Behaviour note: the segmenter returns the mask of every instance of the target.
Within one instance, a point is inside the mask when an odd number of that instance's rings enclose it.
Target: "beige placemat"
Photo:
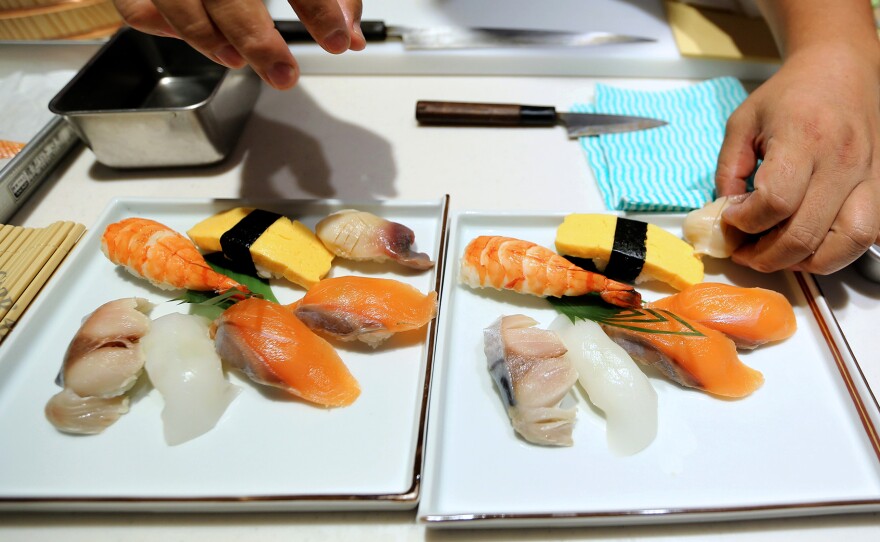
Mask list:
[[[27,228],[19,226],[3,225],[0,229],[0,343],[9,334],[25,310],[86,230],[83,225],[68,221],[58,221],[45,228]]]

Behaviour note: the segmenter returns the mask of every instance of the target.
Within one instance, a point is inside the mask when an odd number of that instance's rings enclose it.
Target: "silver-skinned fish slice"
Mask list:
[[[571,446],[573,426],[576,414],[576,408],[563,408],[559,405],[577,380],[578,375],[571,362],[565,355],[567,350],[556,333],[534,327],[538,323],[529,317],[521,315],[502,316],[484,331],[484,348],[489,369],[516,432],[529,442],[542,445]]]

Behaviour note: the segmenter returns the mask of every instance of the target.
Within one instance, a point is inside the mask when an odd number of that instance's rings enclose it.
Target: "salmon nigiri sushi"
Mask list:
[[[353,403],[360,394],[360,387],[332,346],[308,328],[284,306],[260,298],[252,297],[231,305],[212,325],[210,332],[217,352],[223,360],[240,370],[255,382],[282,389],[307,401],[329,407],[347,406]]]
[[[792,306],[784,296],[778,292],[761,288],[744,288],[721,283],[701,283],[686,288],[675,294],[648,304],[649,308],[664,309],[723,333],[733,340],[738,348],[753,349],[762,344],[785,339],[793,335],[797,327],[796,319]]]
[[[655,368],[669,378],[682,386],[695,388],[716,395],[735,398],[749,395],[763,384],[764,378],[760,372],[747,366],[738,358],[735,344],[722,333],[668,311],[651,309],[636,309],[619,313],[600,322],[605,333],[615,342],[624,348],[635,361]]]
[[[360,340],[375,347],[395,333],[421,328],[437,315],[437,294],[433,291],[424,294],[411,285],[392,279],[352,276],[343,276],[335,278],[325,278],[309,289],[303,298],[289,306],[297,317],[312,329],[345,341]]]
[[[233,288],[246,292],[246,288],[234,280],[213,270],[208,264],[193,242],[165,225],[146,218],[133,217],[108,225],[101,238],[101,249],[107,258],[115,264],[122,266],[133,275],[146,279],[156,286],[163,289],[184,289],[223,292]]]

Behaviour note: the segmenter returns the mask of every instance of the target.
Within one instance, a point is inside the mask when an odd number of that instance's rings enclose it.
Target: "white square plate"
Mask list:
[[[602,412],[590,407],[580,392],[573,447],[555,448],[533,445],[516,436],[487,370],[481,331],[502,314],[526,313],[545,327],[557,316],[546,300],[531,296],[463,286],[458,281],[459,260],[467,243],[478,235],[502,235],[528,240],[553,249],[556,230],[565,214],[491,214],[471,212],[453,215],[429,420],[425,487],[418,514],[420,521],[435,527],[472,527],[526,525],[583,525],[710,520],[880,510],[880,455],[878,407],[848,350],[810,276],[793,273],[759,274],[724,260],[706,259],[706,280],[768,288],[783,293],[794,306],[799,330],[788,340],[739,354],[744,363],[764,373],[765,384],[750,396],[739,400],[722,400],[651,375],[659,400],[658,436],[648,448],[630,457],[617,457],[607,448]],[[680,235],[683,215],[633,215]],[[636,286],[647,301],[674,292],[653,282]]]
[[[406,225],[416,233],[416,248],[438,262],[434,269],[419,273],[393,263],[355,263],[336,258],[330,275],[356,274],[394,278],[411,284],[423,292],[439,291],[445,240],[448,197],[432,202],[391,202],[183,200],[126,199],[114,201],[78,245],[0,348],[0,509],[199,510],[331,510],[377,508],[414,508],[419,498],[427,401],[437,320],[424,329],[396,335],[374,350],[365,345],[334,342],[340,355],[361,386],[362,393],[352,406],[335,409],[321,408],[254,384],[233,370],[227,374],[242,390],[213,431],[173,448],[164,442],[160,414],[163,404],[157,391],[149,389],[133,398],[130,411],[98,436],[72,436],[58,432],[45,418],[43,410],[48,399],[60,389],[53,383],[66,349],[83,317],[105,302],[122,297],[142,296],[156,303],[152,318],[170,312],[187,312],[186,306],[170,300],[181,293],[161,290],[113,265],[100,251],[100,237],[107,225],[132,215],[154,219],[182,233],[201,220],[222,210],[246,204],[297,218],[309,227],[334,210],[354,207]],[[284,281],[271,281],[280,302],[289,303],[301,297],[305,290]]]

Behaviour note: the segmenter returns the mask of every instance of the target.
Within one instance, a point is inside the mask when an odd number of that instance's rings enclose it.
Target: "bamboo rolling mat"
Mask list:
[[[84,225],[68,221],[58,221],[45,228],[26,228],[19,226],[3,225],[0,229],[0,343],[4,340],[27,307],[51,276],[85,231]]]

